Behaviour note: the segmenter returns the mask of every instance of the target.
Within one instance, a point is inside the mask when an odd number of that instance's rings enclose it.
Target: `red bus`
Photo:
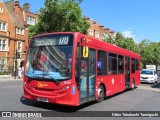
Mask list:
[[[47,102],[56,104],[60,104],[72,106],[78,106],[84,103],[95,100],[100,103],[106,96],[110,96],[119,92],[121,92],[127,89],[133,89],[140,84],[140,55],[125,49],[119,47],[88,36],[75,32],[57,32],[55,33],[51,33],[35,36],[31,38],[27,52],[24,69],[24,79],[23,83],[24,91],[24,98],[30,99],[38,101]]]

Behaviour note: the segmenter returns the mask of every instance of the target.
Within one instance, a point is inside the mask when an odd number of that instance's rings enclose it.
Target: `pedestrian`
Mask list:
[[[19,65],[18,72],[18,78],[19,80],[22,76],[22,69]]]
[[[21,72],[22,70],[21,75],[23,78],[24,74],[24,66],[22,66],[22,68]]]

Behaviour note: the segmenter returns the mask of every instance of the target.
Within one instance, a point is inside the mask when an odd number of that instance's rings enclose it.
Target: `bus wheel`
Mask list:
[[[97,102],[102,102],[104,99],[104,88],[101,84],[98,89],[98,98]]]
[[[134,90],[135,88],[135,82],[136,81],[132,80],[132,85],[131,89]]]

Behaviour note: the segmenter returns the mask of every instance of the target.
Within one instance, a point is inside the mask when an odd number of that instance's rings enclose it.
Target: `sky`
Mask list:
[[[110,29],[116,32],[120,32],[126,37],[131,37],[136,41],[134,42],[139,42],[145,39],[148,39],[153,42],[160,42],[160,0],[83,0],[83,1],[80,6],[83,12],[83,16],[86,16],[92,18],[92,20],[97,21],[99,25],[104,25],[105,27]],[[44,1],[46,0],[19,0],[22,6],[25,2],[30,3],[31,7],[31,12],[35,12],[44,6]],[[9,0],[3,0],[4,2]]]

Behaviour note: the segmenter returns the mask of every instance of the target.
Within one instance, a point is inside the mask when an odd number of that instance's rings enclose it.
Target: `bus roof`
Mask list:
[[[107,51],[116,53],[123,54],[130,56],[138,57],[140,60],[140,55],[131,51],[118,46],[114,44],[112,44],[102,41],[103,40],[92,38],[94,37],[87,36],[87,37],[89,40],[89,44],[90,44],[103,50],[107,50]],[[93,42],[90,41],[91,39],[92,41]]]
[[[89,41],[88,40],[88,44],[92,46],[98,48],[96,49],[107,50],[108,52],[112,52],[124,55],[136,57],[140,59],[140,55],[138,54],[123,48],[116,45],[105,42],[99,39],[94,38],[90,36],[88,36],[87,37]],[[78,32],[52,32],[50,33],[46,33],[37,35],[32,37],[31,39],[36,37],[48,35],[55,34],[73,34],[75,36],[80,36],[78,35],[82,36],[86,36],[87,35],[82,34]]]

